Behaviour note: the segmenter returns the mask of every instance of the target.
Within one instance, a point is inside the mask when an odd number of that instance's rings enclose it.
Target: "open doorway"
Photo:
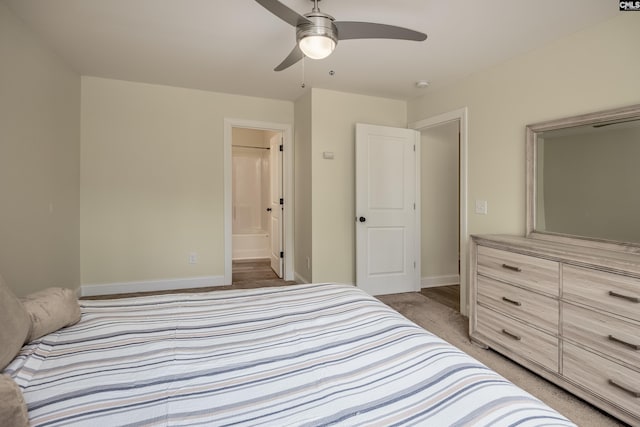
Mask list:
[[[455,120],[424,129],[420,131],[421,205],[421,285],[422,293],[429,297],[433,298],[455,310],[460,312],[460,249],[459,210],[460,188],[459,184],[460,134],[459,120]]]
[[[279,148],[282,144],[282,132],[256,129],[250,129],[237,127],[232,130],[232,261],[267,261],[277,277],[282,278],[282,229],[281,225],[282,213],[282,206],[279,202],[282,197],[282,152]]]
[[[225,284],[230,285],[236,281],[233,277],[234,263],[241,262],[261,262],[259,270],[273,271],[275,279],[293,280],[293,217],[291,209],[293,205],[293,157],[291,140],[292,134],[290,125],[242,120],[226,119],[224,140],[225,154],[224,184],[225,200],[224,212],[225,220]]]
[[[443,133],[442,149],[447,149],[449,161],[446,174],[429,178],[437,186],[446,178],[449,185],[445,191],[435,191],[446,194],[442,199],[434,198],[430,201],[437,208],[440,203],[447,203],[447,208],[439,215],[448,215],[448,239],[447,261],[442,264],[448,266],[437,269],[429,265],[430,261],[425,262],[426,266],[421,265],[422,287],[429,289],[437,289],[457,281],[459,285],[459,291],[452,296],[459,298],[459,311],[464,315],[468,315],[468,276],[467,253],[468,227],[467,223],[468,165],[467,147],[468,143],[468,112],[466,107],[459,109],[414,122],[409,124],[409,128],[417,130],[423,135],[430,134],[430,129],[436,134]],[[430,218],[421,214],[421,235],[424,235],[423,228],[429,228]],[[421,137],[421,159],[424,155],[429,156],[429,149],[423,146]],[[430,244],[427,237],[423,243],[421,252],[425,251],[424,246]],[[457,197],[457,210],[453,209],[454,203],[451,199]],[[452,176],[452,170],[457,170],[457,178]],[[425,171],[421,164],[421,181]],[[433,242],[432,246],[437,252],[437,243]],[[438,226],[437,221],[433,221],[434,226]],[[429,257],[428,249],[425,256]],[[421,199],[424,197],[421,189]],[[420,202],[424,207],[425,201]],[[457,153],[453,150],[457,147]]]

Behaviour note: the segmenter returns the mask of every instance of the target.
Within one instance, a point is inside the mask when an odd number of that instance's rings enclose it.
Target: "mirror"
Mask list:
[[[640,105],[545,122],[527,126],[526,146],[527,166],[527,236],[599,246],[610,249],[623,248],[627,251],[640,252]]]

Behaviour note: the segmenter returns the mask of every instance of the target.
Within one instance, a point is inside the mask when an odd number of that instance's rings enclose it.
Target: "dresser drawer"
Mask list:
[[[487,277],[479,276],[477,288],[477,299],[478,303],[498,310],[546,330],[552,334],[558,334],[559,308],[558,300],[503,283]]]
[[[563,372],[564,376],[595,394],[628,411],[638,417],[640,416],[640,372],[629,369],[571,344],[565,342],[563,352]]]
[[[564,337],[589,347],[609,356],[623,361],[633,366],[640,366],[640,325],[627,322],[586,309],[569,304],[563,302],[563,324],[562,329]]]
[[[586,268],[563,265],[563,298],[569,301],[581,303],[636,320],[640,322],[640,280],[628,277]]]
[[[558,372],[558,338],[516,321],[508,317],[482,306],[477,306],[477,332],[515,353],[555,372]]]
[[[557,262],[515,253],[482,246],[478,246],[477,257],[477,270],[479,274],[522,286],[535,290],[547,293],[555,296],[559,295],[559,263]]]

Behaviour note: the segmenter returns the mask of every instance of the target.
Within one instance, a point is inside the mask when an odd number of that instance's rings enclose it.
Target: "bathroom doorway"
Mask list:
[[[293,144],[293,130],[291,125],[286,123],[270,122],[231,118],[224,118],[224,204],[223,208],[224,216],[224,280],[227,285],[232,284],[233,261],[233,199],[232,195],[233,177],[233,160],[232,156],[233,146],[233,129],[239,128],[244,129],[275,132],[281,134],[282,165],[281,169],[282,177],[282,204],[281,229],[283,246],[280,255],[283,265],[282,275],[285,281],[294,281],[294,256],[295,252],[293,214],[294,198],[293,177],[294,149]]]
[[[250,128],[233,127],[232,132],[232,261],[268,260],[272,269],[280,279],[283,275],[283,257],[282,196],[283,192],[282,181],[282,132]]]

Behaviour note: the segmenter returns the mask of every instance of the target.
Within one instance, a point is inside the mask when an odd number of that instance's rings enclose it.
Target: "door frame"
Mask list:
[[[447,112],[424,119],[413,122],[408,124],[408,128],[414,129],[420,132],[429,128],[445,124],[454,121],[458,121],[460,133],[459,150],[460,155],[459,174],[460,195],[459,196],[459,215],[460,219],[459,230],[460,266],[460,306],[462,315],[468,315],[469,309],[468,305],[469,297],[469,279],[468,274],[469,270],[468,261],[468,210],[467,206],[468,194],[468,107],[464,107],[459,109]]]
[[[283,238],[283,206],[279,201],[284,197],[283,192],[283,152],[279,151],[279,147],[283,144],[283,138],[282,133],[275,133],[269,140],[269,194],[268,209],[270,210],[269,221],[267,228],[270,232],[270,248],[269,255],[271,268],[279,278],[284,278],[284,260],[281,254],[284,249]],[[277,220],[277,229],[278,236],[273,236],[274,232],[274,216]],[[278,172],[274,168],[275,164],[279,168]]]
[[[293,149],[292,128],[290,124],[256,121],[241,119],[224,118],[224,232],[224,281],[226,285],[232,284],[232,149],[232,128],[241,128],[281,132],[283,139],[283,159],[282,169],[284,205],[282,215],[283,251],[285,255],[283,261],[283,280],[294,280],[294,257],[293,216],[294,197],[293,186]]]

